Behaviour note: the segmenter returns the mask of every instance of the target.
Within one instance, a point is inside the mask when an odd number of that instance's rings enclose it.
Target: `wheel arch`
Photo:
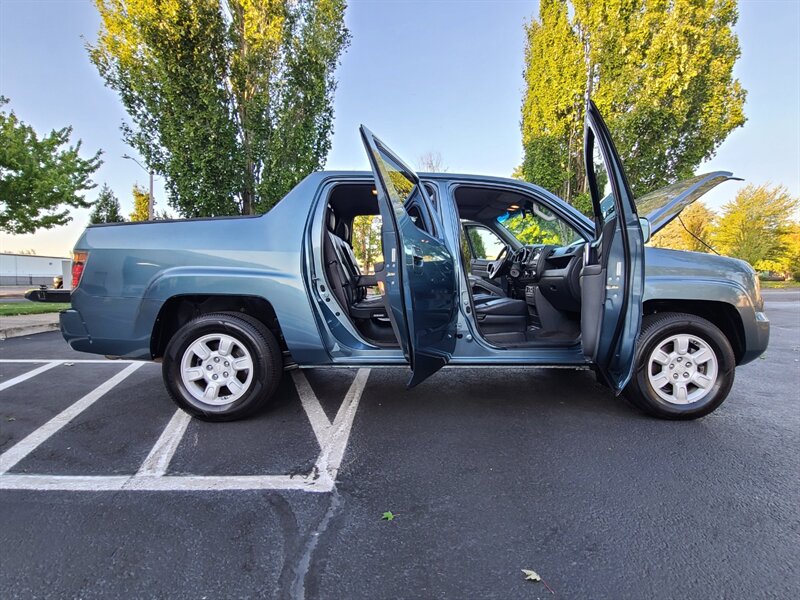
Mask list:
[[[162,305],[155,320],[151,334],[150,347],[151,354],[154,359],[162,357],[167,345],[174,334],[184,325],[200,315],[221,312],[242,313],[256,319],[267,327],[275,336],[285,357],[288,355],[288,350],[275,309],[269,301],[261,296],[251,295],[217,294],[182,294],[170,297]]]
[[[733,305],[724,301],[679,299],[651,299],[643,301],[643,316],[666,312],[687,313],[701,317],[709,321],[721,330],[731,344],[737,364],[741,361],[745,354],[746,348],[746,340],[743,322],[739,310]]]

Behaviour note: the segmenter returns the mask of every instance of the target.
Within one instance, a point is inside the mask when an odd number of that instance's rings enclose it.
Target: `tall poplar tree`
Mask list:
[[[95,0],[102,21],[96,44],[88,46],[90,57],[108,86],[118,92],[132,123],[123,124],[123,138],[141,154],[151,169],[164,177],[171,205],[186,217],[265,212],[307,174],[323,166],[329,149],[333,117],[334,71],[350,36],[344,24],[345,0],[101,0]]]
[[[722,0],[540,0],[539,15],[526,27],[525,86],[521,125],[525,153],[522,171],[525,179],[542,185],[585,210],[589,207],[582,154],[584,113],[590,97],[596,103],[607,123],[623,161],[635,195],[641,195],[679,179],[690,177],[701,162],[711,157],[729,133],[744,123],[745,90],[733,76],[733,66],[740,54],[738,40],[733,29],[738,17],[736,0]]]

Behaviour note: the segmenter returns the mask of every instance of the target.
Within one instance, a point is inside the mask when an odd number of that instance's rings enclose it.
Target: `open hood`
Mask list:
[[[647,219],[650,224],[651,234],[658,231],[679,215],[680,212],[696,200],[721,183],[730,179],[741,180],[733,177],[732,173],[724,171],[716,171],[710,173],[696,176],[665,187],[645,195],[635,200],[638,215]]]

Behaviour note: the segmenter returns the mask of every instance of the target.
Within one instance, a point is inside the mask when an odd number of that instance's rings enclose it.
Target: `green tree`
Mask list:
[[[651,242],[651,246],[699,252],[708,252],[709,248],[703,243],[710,244],[714,233],[714,223],[717,216],[704,203],[696,201],[681,212],[679,216],[654,235]]]
[[[734,199],[723,206],[723,210],[714,237],[716,249],[724,254],[745,260],[759,270],[770,270],[774,263],[784,261],[790,249],[787,244],[787,238],[792,232],[794,214],[800,205],[800,199],[791,196],[784,186],[771,187],[767,185],[755,186],[751,184],[742,188]]]
[[[375,263],[383,260],[381,240],[381,220],[380,216],[374,215],[358,215],[353,218],[351,239],[355,256],[359,263],[362,272],[367,273],[373,272]]]
[[[478,258],[482,258],[486,256],[486,252],[484,244],[482,239],[477,229],[472,227],[468,229],[469,237],[469,242],[472,247],[474,253],[474,257]],[[471,256],[469,252],[467,252],[467,256]]]
[[[783,267],[784,272],[789,273],[793,279],[800,280],[800,222],[794,222],[791,226],[789,231],[784,238],[786,248],[785,259]]]
[[[504,226],[521,242],[526,245],[539,244],[565,244],[571,241],[559,231],[560,220],[552,223],[548,223],[535,218],[531,213],[527,212],[524,214],[518,214],[505,221]]]
[[[137,184],[135,184],[132,189],[133,201],[133,210],[130,214],[130,221],[135,222],[147,221],[149,218],[149,192]]]
[[[186,217],[266,212],[307,174],[323,166],[329,149],[333,118],[334,70],[350,36],[344,24],[345,0],[95,0],[102,21],[97,43],[89,48],[90,57],[108,86],[117,91],[133,123],[123,125],[123,138],[144,157],[148,167],[165,178],[170,205]]]
[[[93,204],[93,208],[90,214],[90,224],[107,223],[115,223],[124,222],[119,201],[107,184],[104,184],[99,192],[97,200]]]
[[[710,0],[704,3],[691,0],[541,0],[538,17],[526,27],[525,86],[521,125],[525,155],[522,167],[525,178],[559,194],[585,212],[590,209],[582,154],[584,114],[589,98],[593,99],[604,116],[619,151],[636,197],[690,175],[701,162],[711,157],[730,132],[744,123],[744,91],[731,72],[740,53],[738,40],[732,29],[738,17],[736,0]]]
[[[40,138],[32,127],[20,121],[14,113],[0,110],[0,230],[13,234],[31,233],[39,229],[47,229],[70,222],[69,208],[85,208],[91,205],[82,193],[96,186],[90,178],[102,163],[99,151],[89,158],[80,158],[81,140],[69,146],[72,127],[52,131],[47,135]],[[0,95],[0,108],[8,103],[8,99]]]

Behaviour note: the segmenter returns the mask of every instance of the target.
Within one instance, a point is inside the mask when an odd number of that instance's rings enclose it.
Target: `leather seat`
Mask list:
[[[475,305],[476,318],[483,334],[523,332],[527,331],[528,315],[528,305],[524,300],[514,299],[506,297],[495,297]]]
[[[327,226],[328,230],[324,239],[324,251],[326,274],[333,293],[341,305],[348,310],[350,316],[357,319],[386,318],[386,311],[382,297],[367,297],[367,288],[377,284],[377,277],[373,275],[362,275],[354,253],[346,238],[349,232],[346,224],[338,221],[334,212],[329,207]]]
[[[505,291],[500,287],[491,283],[480,277],[473,275],[468,276],[471,291],[472,289],[473,303],[476,305],[498,298],[506,297]]]
[[[483,303],[475,308],[476,312],[480,314],[502,315],[515,316],[525,316],[528,314],[527,303],[523,300],[505,297],[503,298],[494,298]]]

